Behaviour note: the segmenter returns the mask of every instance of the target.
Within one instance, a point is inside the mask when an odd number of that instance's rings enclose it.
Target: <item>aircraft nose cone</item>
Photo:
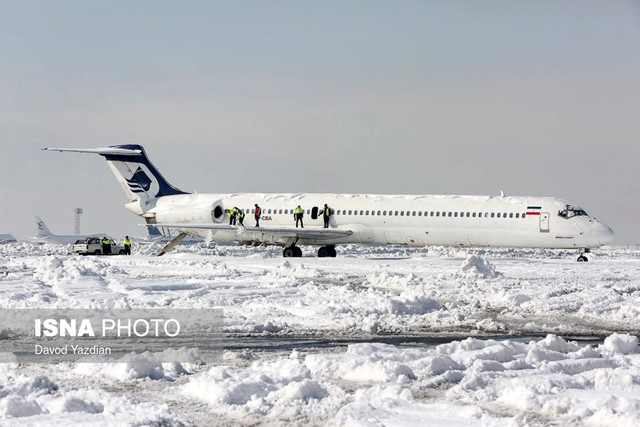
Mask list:
[[[614,237],[614,233],[612,229],[608,226],[602,223],[598,223],[598,236],[600,244],[604,245],[612,241]]]

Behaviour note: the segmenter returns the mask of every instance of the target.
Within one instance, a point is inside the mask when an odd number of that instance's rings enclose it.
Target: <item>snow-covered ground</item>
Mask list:
[[[151,244],[135,247],[132,257],[81,257],[68,254],[68,247],[16,243],[0,245],[0,308],[223,308],[227,348],[219,365],[161,364],[151,355],[130,355],[120,363],[0,364],[0,425],[84,425],[89,423],[121,425],[236,425],[240,424],[383,425],[640,425],[640,354],[637,337],[640,332],[640,251],[628,249],[597,250],[589,263],[576,263],[574,252],[351,246],[340,248],[338,259],[316,259],[310,249],[302,258],[282,259],[281,249],[207,245],[180,246],[162,258],[152,256],[161,247]]]

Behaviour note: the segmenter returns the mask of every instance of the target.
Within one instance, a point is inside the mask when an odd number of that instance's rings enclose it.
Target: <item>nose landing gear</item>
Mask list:
[[[590,251],[588,248],[584,248],[581,252],[577,258],[577,262],[588,262],[589,260],[587,256],[584,254],[590,253]]]

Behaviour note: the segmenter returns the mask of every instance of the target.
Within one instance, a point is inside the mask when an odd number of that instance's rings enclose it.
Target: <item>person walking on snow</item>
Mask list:
[[[131,241],[129,238],[129,236],[125,236],[124,240],[123,241],[123,245],[125,249],[125,254],[127,255],[131,255]]]

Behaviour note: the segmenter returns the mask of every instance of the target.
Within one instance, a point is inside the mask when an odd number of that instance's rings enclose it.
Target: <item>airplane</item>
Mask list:
[[[0,234],[0,244],[14,243],[18,241],[17,240],[13,235],[9,234]]]
[[[42,148],[47,151],[71,152],[97,154],[104,158],[128,197],[125,208],[145,219],[147,224],[177,230],[178,234],[158,255],[164,254],[187,235],[223,241],[278,244],[283,246],[283,257],[302,257],[301,245],[317,245],[319,257],[336,257],[336,244],[403,244],[415,246],[440,245],[446,246],[575,249],[579,251],[577,261],[589,261],[585,254],[612,241],[614,234],[611,228],[587,214],[582,208],[558,198],[524,196],[404,195],[348,194],[263,194],[259,193],[219,194],[187,193],[171,185],[150,162],[142,146],[129,144],[97,148]],[[242,209],[246,213],[245,226],[229,225],[229,210],[235,207]],[[294,227],[293,212],[298,205],[303,207],[305,228]],[[262,207],[261,227],[252,227],[254,203]],[[325,203],[331,208],[329,228],[323,228],[322,209]]]
[[[88,237],[103,236],[108,236],[108,234],[104,233],[84,235],[57,235],[52,233],[40,217],[36,215],[35,220],[37,228],[37,237],[28,239],[28,241],[39,243],[69,244],[72,244],[79,240],[83,240]]]

